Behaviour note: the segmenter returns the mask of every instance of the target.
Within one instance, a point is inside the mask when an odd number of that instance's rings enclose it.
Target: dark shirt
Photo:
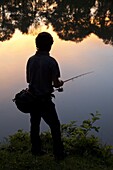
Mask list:
[[[41,52],[36,52],[36,54],[28,59],[26,71],[27,81],[28,84],[29,82],[29,89],[36,95],[44,95],[49,94],[53,92],[53,88],[52,84],[53,80],[60,77],[60,72],[59,67],[57,62],[54,58],[50,56],[48,52],[43,52],[39,51]]]

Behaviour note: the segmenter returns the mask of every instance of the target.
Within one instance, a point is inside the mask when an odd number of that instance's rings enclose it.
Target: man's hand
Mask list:
[[[64,83],[63,80],[55,79],[53,82],[53,86],[56,88],[58,88],[62,86],[63,86]]]
[[[63,80],[59,80],[59,85],[62,86],[63,86],[64,83]]]

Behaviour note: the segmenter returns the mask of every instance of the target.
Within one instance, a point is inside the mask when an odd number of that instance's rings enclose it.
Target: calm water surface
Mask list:
[[[92,34],[81,42],[77,43],[69,41],[64,41],[59,39],[56,33],[52,31],[52,28],[46,29],[43,25],[40,29],[40,31],[46,31],[50,32],[53,36],[55,41],[51,51],[51,55],[57,60],[60,66],[61,70],[61,78],[64,80],[77,75],[80,74],[91,71],[95,71],[93,73],[79,78],[64,84],[64,90],[62,93],[56,92],[55,93],[56,98],[54,100],[58,113],[59,118],[61,121],[61,123],[68,123],[72,120],[76,120],[79,126],[84,119],[88,119],[90,117],[89,113],[95,113],[97,110],[101,115],[100,120],[97,121],[97,125],[101,127],[98,135],[103,142],[113,145],[113,138],[112,134],[113,124],[113,63],[113,47],[109,45],[105,45],[102,40],[97,37],[96,35]],[[19,129],[22,129],[29,132],[30,123],[29,125],[29,116],[22,113],[18,110],[12,100],[16,92],[22,89],[27,87],[26,79],[25,75],[26,63],[28,58],[35,53],[35,36],[31,35],[25,35],[20,32],[17,29],[14,35],[10,40],[4,42],[0,42],[0,107],[0,140],[14,133]],[[41,127],[41,131],[48,130],[48,127],[42,119]]]

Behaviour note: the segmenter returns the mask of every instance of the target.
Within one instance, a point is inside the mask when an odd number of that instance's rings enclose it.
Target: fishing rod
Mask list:
[[[85,75],[93,73],[95,71],[90,71],[92,72],[88,72],[75,76],[70,78],[63,81],[65,83],[69,81],[74,80],[76,78],[78,78]],[[58,88],[54,91],[62,92],[63,90],[63,88],[61,87]]]

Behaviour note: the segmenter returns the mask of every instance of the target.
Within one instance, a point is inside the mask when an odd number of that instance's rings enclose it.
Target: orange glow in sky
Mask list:
[[[52,27],[48,27],[50,28],[48,29],[44,26],[42,26],[38,32],[45,31],[47,31],[52,34],[54,41],[50,54],[57,60],[61,68],[63,77],[68,77],[77,72],[84,72],[82,71],[87,70],[89,71],[92,67],[94,59],[95,56],[99,48],[103,48],[105,46],[103,43],[96,35],[92,34],[81,42],[76,44],[75,42],[61,40],[57,35],[54,31],[53,33]],[[0,44],[1,48],[0,57],[0,79],[2,83],[3,86],[7,84],[13,84],[13,81],[18,81],[16,80],[20,79],[25,82],[25,73],[26,63],[28,58],[35,53],[36,49],[35,45],[36,29],[35,31],[35,35],[29,34],[30,35],[23,34],[19,31],[17,29],[14,35],[10,40],[3,42]],[[11,82],[11,80],[13,76],[13,80]]]

